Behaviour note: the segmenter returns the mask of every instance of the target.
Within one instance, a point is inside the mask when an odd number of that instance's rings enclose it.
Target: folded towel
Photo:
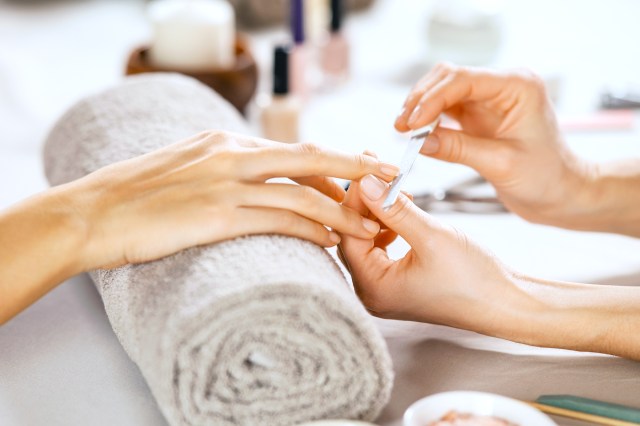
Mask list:
[[[327,251],[303,240],[281,236],[251,236],[208,246],[189,249],[157,261],[90,273],[102,297],[113,329],[132,360],[138,365],[167,420],[173,425],[290,425],[309,420],[327,418],[375,419],[389,398],[393,373],[385,343]],[[46,141],[44,156],[46,174],[52,186],[68,182],[106,165],[151,151],[206,129],[216,128],[246,133],[246,127],[234,109],[208,88],[186,77],[159,74],[130,77],[117,87],[79,102],[59,121]]]

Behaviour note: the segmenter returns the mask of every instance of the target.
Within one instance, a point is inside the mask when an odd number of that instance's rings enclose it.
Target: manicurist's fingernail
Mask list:
[[[340,243],[341,239],[339,235],[338,234],[334,232],[330,232],[329,234],[329,238],[332,243],[336,244]]]
[[[433,154],[437,153],[440,147],[440,141],[438,137],[434,135],[430,135],[426,140],[421,149],[421,152],[425,154]]]
[[[394,176],[394,177],[398,175],[400,170],[399,167],[388,163],[381,163],[380,166],[380,171],[384,174],[390,176]]]
[[[419,117],[421,112],[421,108],[419,104],[414,110],[410,116],[407,123],[410,126],[414,125],[417,121]]]
[[[372,201],[376,201],[380,199],[386,190],[386,185],[375,177],[371,175],[367,175],[361,179],[361,185],[360,185],[365,196]]]
[[[362,218],[363,227],[368,231],[372,233],[377,234],[378,233],[380,229],[380,225],[376,222],[372,220],[366,218]]]

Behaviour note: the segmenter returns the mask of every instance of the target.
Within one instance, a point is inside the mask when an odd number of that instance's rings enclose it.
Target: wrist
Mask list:
[[[67,195],[67,189],[63,187],[56,187],[18,203],[0,214],[0,325],[28,306],[63,281],[85,270],[83,257],[86,234],[85,222],[79,218],[73,203]]]
[[[73,216],[72,221],[77,233],[82,239],[78,256],[78,266],[83,272],[101,268],[106,268],[124,263],[114,254],[113,246],[107,237],[110,232],[106,231],[108,219],[114,214],[110,208],[120,204],[112,198],[117,191],[106,185],[98,173],[94,173],[60,187],[60,196],[68,206]]]
[[[640,237],[640,210],[636,207],[640,201],[640,162],[636,160],[626,162],[594,163],[578,160],[571,167],[565,179],[567,183],[560,211],[553,214],[556,219],[550,224],[564,228],[578,230],[616,233]]]
[[[526,277],[510,270],[505,270],[500,287],[500,295],[486,300],[481,309],[485,312],[492,312],[489,321],[475,321],[472,331],[521,343],[539,346],[542,340],[540,334],[539,319],[547,308],[544,303],[530,293],[531,287],[531,281]]]
[[[640,237],[640,210],[638,206],[640,202],[640,159],[610,162],[597,165],[597,175],[592,184],[591,199],[589,200],[592,211],[592,219],[590,230],[623,234],[631,236]]]
[[[599,182],[601,178],[601,171],[599,165],[574,156],[569,152],[569,158],[565,159],[565,171],[560,177],[561,182],[558,182],[558,187],[562,188],[555,198],[554,207],[545,213],[547,224],[568,229],[581,230],[591,230],[595,221],[594,207],[601,196]]]
[[[640,291],[632,287],[606,286],[550,281],[514,274],[512,278],[513,285],[520,289],[520,297],[511,301],[514,315],[504,318],[496,335],[510,340],[535,346],[611,354],[636,359],[640,358],[640,344],[630,343],[628,336],[635,334],[640,326],[640,313],[637,308],[640,303]]]
[[[60,263],[64,268],[63,274],[65,279],[72,276],[90,270],[90,263],[87,257],[87,248],[90,237],[90,218],[88,218],[80,200],[83,191],[72,183],[53,188],[45,194],[48,213],[50,219],[47,223],[47,228],[56,234],[59,242],[58,246],[64,246],[63,253],[65,253],[64,261]]]

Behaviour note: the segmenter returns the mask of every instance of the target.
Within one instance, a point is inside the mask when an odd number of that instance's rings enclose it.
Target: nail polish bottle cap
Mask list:
[[[300,44],[304,43],[305,38],[304,29],[303,6],[303,0],[291,0],[290,7],[291,7],[290,12],[290,22],[292,35],[293,39],[296,44]]]
[[[342,24],[343,8],[343,4],[342,0],[331,0],[331,19],[330,24],[331,32],[340,32]]]
[[[279,95],[285,95],[289,93],[289,65],[290,45],[280,45],[275,47],[274,54],[273,81],[273,93]]]

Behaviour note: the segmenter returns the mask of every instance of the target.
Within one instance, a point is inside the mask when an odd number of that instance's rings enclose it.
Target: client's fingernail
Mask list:
[[[394,177],[398,175],[400,170],[401,169],[397,166],[391,164],[385,163],[381,163],[380,166],[380,170],[383,174]]]
[[[329,235],[329,240],[335,244],[336,244],[340,243],[341,239],[339,235],[338,234],[334,232],[330,232]]]
[[[385,184],[373,176],[371,175],[367,175],[362,178],[360,184],[363,192],[366,197],[372,201],[376,201],[380,199],[385,192],[387,188]]]
[[[403,117],[406,112],[406,106],[403,106],[401,110],[398,114],[396,118],[396,122],[397,121],[402,117]]]
[[[433,154],[437,153],[440,147],[440,142],[439,138],[435,135],[432,134],[427,138],[421,149],[421,152],[425,154]]]
[[[365,229],[370,232],[376,234],[380,231],[380,225],[376,222],[372,220],[366,218],[362,218],[362,222]]]

